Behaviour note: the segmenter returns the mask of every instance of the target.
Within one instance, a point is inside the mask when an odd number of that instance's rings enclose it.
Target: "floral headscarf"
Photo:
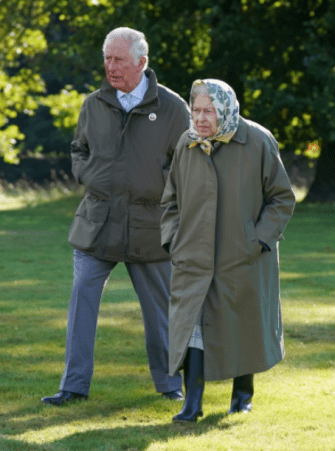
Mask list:
[[[239,122],[239,103],[237,100],[235,92],[229,85],[222,81],[214,79],[206,79],[204,80],[196,80],[192,86],[192,91],[195,86],[201,84],[206,84],[208,94],[216,110],[217,116],[217,131],[214,136],[203,138],[200,137],[195,127],[193,120],[191,120],[191,124],[189,136],[193,141],[189,146],[189,148],[195,147],[198,144],[209,156],[213,150],[213,146],[212,141],[217,141],[227,143],[229,142],[237,130]],[[190,100],[190,106],[192,111],[192,100]]]

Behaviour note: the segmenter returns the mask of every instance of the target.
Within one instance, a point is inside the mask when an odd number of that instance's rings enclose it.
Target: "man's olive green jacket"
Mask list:
[[[160,221],[163,210],[159,205],[175,147],[181,135],[189,127],[189,111],[185,102],[174,92],[158,84],[155,74],[149,67],[145,72],[149,79],[149,87],[142,102],[127,114],[122,108],[116,96],[116,91],[105,79],[100,89],[88,95],[82,106],[74,139],[71,145],[72,170],[76,180],[85,186],[85,194],[76,212],[69,234],[69,242],[73,247],[103,260],[131,262],[152,262],[169,260],[169,255],[160,246]]]

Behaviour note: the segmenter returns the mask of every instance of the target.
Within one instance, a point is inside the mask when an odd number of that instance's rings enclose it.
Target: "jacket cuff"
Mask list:
[[[172,243],[164,243],[162,246],[165,251],[169,254],[170,254],[170,244]]]
[[[260,252],[264,252],[271,251],[271,249],[267,244],[260,240],[258,240],[261,246],[262,246],[262,251]]]

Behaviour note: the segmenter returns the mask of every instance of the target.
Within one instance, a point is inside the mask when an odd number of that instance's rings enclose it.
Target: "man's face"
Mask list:
[[[139,63],[135,64],[134,60],[129,50],[131,46],[127,40],[120,38],[116,38],[111,44],[107,46],[105,53],[104,62],[107,80],[111,85],[114,88],[126,93],[131,92],[140,83],[142,76],[142,70],[145,64],[145,58],[141,56]]]

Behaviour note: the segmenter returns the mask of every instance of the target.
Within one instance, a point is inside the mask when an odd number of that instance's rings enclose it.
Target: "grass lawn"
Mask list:
[[[194,425],[171,424],[171,417],[179,411],[182,404],[165,400],[155,393],[147,365],[140,308],[123,264],[117,265],[102,299],[96,343],[95,366],[89,401],[56,407],[40,403],[40,397],[53,394],[57,391],[63,369],[67,311],[72,279],[72,250],[67,241],[68,228],[79,200],[78,195],[65,194],[51,197],[35,197],[31,203],[19,197],[4,196],[0,195],[0,447],[0,451],[176,451],[245,451],[279,450],[284,451],[335,451],[335,206],[299,204],[285,234],[286,240],[281,243],[281,288],[285,335],[286,359],[271,370],[255,376],[254,410],[248,415],[238,414],[228,416],[232,381],[206,383],[204,399],[204,418]]]

